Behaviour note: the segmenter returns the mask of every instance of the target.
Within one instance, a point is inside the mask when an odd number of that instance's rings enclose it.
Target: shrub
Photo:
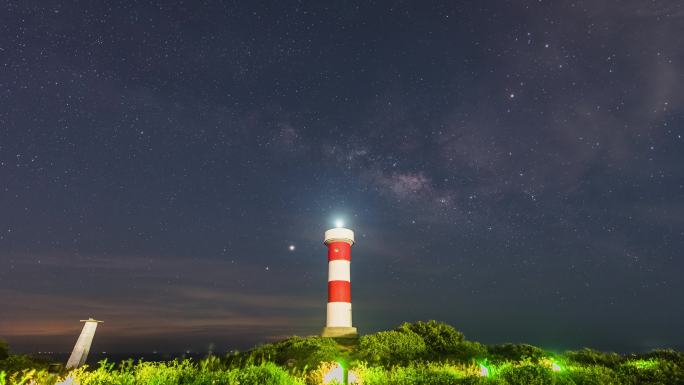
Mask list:
[[[9,346],[6,341],[5,341],[2,339],[0,339],[0,360],[3,360],[9,357]]]
[[[517,365],[504,365],[500,370],[498,374],[510,385],[544,385],[553,384],[554,380],[553,373],[550,368],[546,367],[546,366],[533,363],[528,359],[521,364]]]
[[[248,367],[240,370],[235,370],[228,372],[234,374],[235,384],[252,385],[250,384],[259,385],[265,384],[274,385],[300,385],[302,382],[292,377],[282,368],[272,363],[268,363],[264,365]]]
[[[381,364],[387,366],[405,364],[413,360],[427,360],[438,361],[452,359],[462,362],[466,362],[475,358],[484,357],[487,350],[479,343],[465,341],[462,333],[449,325],[432,320],[425,322],[421,321],[414,323],[404,323],[393,331],[378,333],[361,337],[358,353],[359,358],[374,364]]]
[[[40,361],[38,361],[27,355],[10,355],[5,359],[0,361],[0,370],[7,372],[9,376],[13,373],[18,372],[29,369],[42,369],[47,368],[47,363]]]
[[[241,367],[268,362],[273,362],[280,365],[287,365],[297,369],[312,368],[317,367],[321,362],[338,360],[344,355],[339,346],[332,338],[314,337],[303,338],[301,337],[293,337],[276,343],[263,345],[247,352],[234,354],[226,357],[226,361],[229,367]]]
[[[359,341],[358,354],[359,358],[373,364],[379,364],[387,366],[401,364],[405,364],[411,361],[422,359],[426,352],[427,348],[423,339],[417,334],[409,330],[391,331],[380,332],[370,335],[362,336]]]
[[[487,347],[477,342],[463,341],[453,349],[448,356],[450,358],[460,362],[465,362],[482,359],[487,356]]]
[[[432,320],[426,322],[420,321],[413,323],[404,323],[395,330],[406,333],[413,332],[420,336],[424,341],[428,350],[435,354],[439,354],[450,353],[456,351],[464,338],[463,334],[448,324],[442,323]]]
[[[599,365],[614,368],[618,366],[625,359],[620,355],[612,352],[606,353],[586,348],[579,351],[569,351],[563,354],[569,361],[586,365]]]
[[[554,374],[554,380],[553,385],[579,385],[572,378],[567,370],[562,372]]]
[[[515,361],[522,361],[527,358],[534,362],[537,362],[546,356],[544,350],[534,346],[526,344],[516,344],[506,343],[508,344],[494,345],[487,346],[487,351],[491,359],[496,362]]]
[[[679,384],[684,384],[684,373],[683,368],[672,362],[660,359],[653,358],[648,360],[631,360],[620,365],[617,371],[624,384],[633,385],[647,384],[652,385]]]
[[[638,355],[633,358],[646,360],[654,358],[661,360],[668,361],[673,363],[682,368],[684,368],[684,353],[678,352],[671,349],[656,349],[644,354]]]
[[[449,364],[437,363],[429,363],[427,364],[418,364],[406,366],[396,366],[389,369],[385,369],[377,367],[368,367],[361,365],[355,369],[362,379],[364,385],[440,385],[463,384],[480,384],[485,380],[473,375],[473,368],[469,368],[462,366],[454,366]]]
[[[616,373],[611,369],[606,367],[595,365],[589,366],[574,366],[569,368],[563,373],[563,377],[567,377],[572,380],[574,384],[581,385],[621,385],[622,383]]]

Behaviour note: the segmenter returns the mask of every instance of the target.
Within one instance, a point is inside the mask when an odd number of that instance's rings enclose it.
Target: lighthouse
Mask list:
[[[336,227],[325,231],[324,242],[328,250],[328,295],[326,324],[322,332],[322,337],[357,337],[357,329],[352,326],[351,294],[350,285],[350,275],[351,247],[354,243],[354,234],[352,230],[343,227],[340,222]]]
[[[80,367],[86,362],[87,358],[98,323],[104,322],[96,320],[91,317],[86,320],[80,320],[85,324],[71,354],[66,365],[66,369],[71,369]]]

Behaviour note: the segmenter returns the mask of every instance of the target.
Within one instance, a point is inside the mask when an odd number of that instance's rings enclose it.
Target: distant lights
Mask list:
[[[289,245],[288,249],[291,251],[294,251],[296,249],[295,245],[291,245],[293,244]]]

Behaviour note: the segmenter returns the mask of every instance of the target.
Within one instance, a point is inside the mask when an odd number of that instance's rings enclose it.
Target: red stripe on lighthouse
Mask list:
[[[346,242],[342,242],[336,241],[338,242],[332,242],[328,244],[328,261],[337,260],[346,260],[350,261],[350,244]]]
[[[328,302],[346,302],[351,303],[350,282],[346,281],[328,281]]]

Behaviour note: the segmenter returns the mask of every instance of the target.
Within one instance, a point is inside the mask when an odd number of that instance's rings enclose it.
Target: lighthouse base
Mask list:
[[[353,327],[324,327],[321,335],[322,337],[341,338],[356,338],[358,335],[357,328]]]

